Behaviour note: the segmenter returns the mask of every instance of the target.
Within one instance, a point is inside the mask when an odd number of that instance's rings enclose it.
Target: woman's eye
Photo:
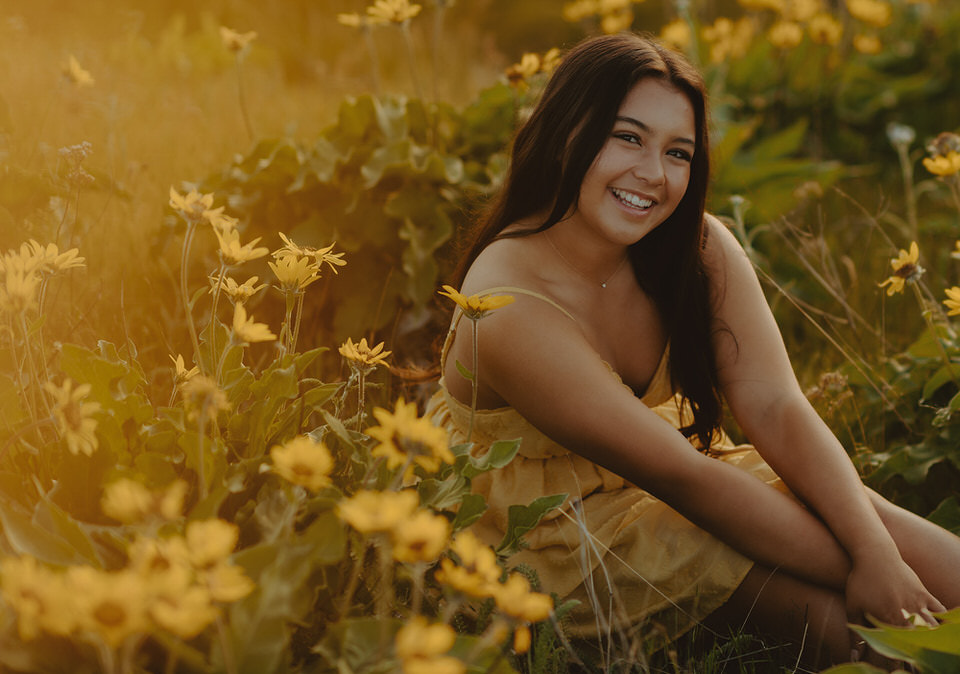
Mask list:
[[[641,144],[640,138],[636,135],[632,133],[628,132],[616,132],[612,135],[617,138],[628,142],[637,144]]]
[[[688,162],[692,161],[692,157],[690,153],[684,150],[680,149],[673,149],[668,151],[668,155],[669,154],[682,160]]]

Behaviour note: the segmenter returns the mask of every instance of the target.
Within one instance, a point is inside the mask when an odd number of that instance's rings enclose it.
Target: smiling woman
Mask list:
[[[852,653],[847,621],[869,615],[894,623],[960,604],[960,539],[892,505],[864,487],[842,447],[803,396],[753,269],[733,235],[703,209],[709,174],[706,104],[702,77],[683,57],[646,38],[623,34],[586,40],[568,52],[515,140],[509,177],[478,229],[449,294],[516,298],[485,317],[481,330],[461,329],[463,312],[456,311],[441,359],[443,380],[427,411],[458,443],[472,438],[477,453],[499,439],[522,438],[519,454],[506,468],[476,477],[474,489],[485,496],[489,508],[475,530],[495,545],[507,528],[510,506],[555,493],[567,493],[566,502],[527,536],[528,547],[511,560],[536,568],[545,589],[580,601],[569,631],[582,637],[618,629],[645,636],[655,633],[675,637],[698,623],[738,628],[745,622],[805,645],[802,656],[810,662],[843,661]],[[723,400],[754,445],[735,446],[720,429]],[[480,364],[469,377],[457,365],[476,353]]]

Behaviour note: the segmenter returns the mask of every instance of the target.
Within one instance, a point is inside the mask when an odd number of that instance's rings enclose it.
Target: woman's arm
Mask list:
[[[676,429],[653,412],[616,379],[581,333],[574,322],[544,302],[518,295],[515,303],[498,310],[481,321],[479,328],[480,373],[485,382],[529,421],[560,444],[618,474],[665,501],[683,515],[749,557],[772,567],[780,567],[822,585],[842,589],[850,567],[846,553],[820,521],[793,499],[740,470],[699,453]],[[470,348],[468,330],[460,330],[450,356],[465,361]]]
[[[888,622],[903,622],[901,611],[942,610],[942,606],[927,592],[911,569],[902,561],[895,544],[877,514],[846,451],[805,398],[797,382],[780,335],[751,264],[731,233],[717,220],[708,216],[707,225],[710,229],[706,257],[707,267],[716,288],[716,330],[714,338],[722,391],[738,423],[767,462],[801,500],[822,519],[850,557],[852,568],[845,587],[850,614],[868,613]]]

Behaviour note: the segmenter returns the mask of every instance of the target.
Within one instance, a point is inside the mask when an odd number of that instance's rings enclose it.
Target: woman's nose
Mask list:
[[[654,185],[659,185],[663,183],[665,178],[664,167],[659,157],[647,155],[638,159],[633,168],[633,172],[634,176],[645,181],[649,184]]]

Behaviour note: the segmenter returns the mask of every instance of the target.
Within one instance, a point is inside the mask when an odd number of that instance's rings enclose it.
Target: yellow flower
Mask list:
[[[514,573],[502,584],[498,585],[494,596],[498,609],[507,615],[524,622],[538,622],[546,619],[553,609],[553,602],[549,595],[531,591],[529,582],[526,577],[518,573]]]
[[[672,48],[680,50],[685,50],[689,48],[692,42],[692,33],[689,24],[685,21],[681,19],[676,19],[662,27],[659,37],[663,43]]]
[[[446,431],[430,422],[427,418],[418,417],[415,403],[405,403],[402,398],[397,401],[394,412],[379,408],[374,409],[373,415],[381,425],[366,429],[365,433],[380,442],[371,452],[373,456],[382,456],[386,458],[388,468],[394,468],[405,463],[410,459],[430,473],[438,471],[442,462],[453,465],[455,458],[450,451]]]
[[[562,15],[565,20],[571,22],[577,22],[598,13],[599,7],[597,0],[575,0],[565,4],[562,9]]]
[[[421,5],[415,4],[410,4],[409,0],[376,0],[375,3],[367,8],[367,15],[373,19],[384,22],[403,23],[416,16],[421,12]]]
[[[394,545],[393,550],[393,556],[398,561],[412,563],[420,561],[427,562],[435,560],[443,550],[447,543],[450,533],[450,523],[445,517],[433,514],[425,510],[419,510],[411,517],[400,522],[392,531]]]
[[[397,492],[388,491],[384,492],[360,491],[351,497],[340,502],[337,507],[338,516],[361,533],[371,533],[392,531],[397,525],[411,516],[418,506],[419,500],[417,493],[412,490],[404,490]]]
[[[839,43],[843,33],[843,29],[842,24],[831,15],[826,13],[820,13],[811,18],[808,25],[808,31],[813,41],[819,44],[823,44],[835,46]]]
[[[910,243],[909,252],[900,248],[899,255],[891,260],[891,266],[894,273],[879,285],[881,287],[889,286],[886,292],[889,297],[902,291],[906,282],[916,282],[921,277],[925,270],[918,264],[919,252],[916,241]]]
[[[494,550],[483,543],[469,531],[462,531],[455,537],[450,549],[458,558],[461,563],[457,564],[449,558],[441,559],[441,569],[436,573],[437,580],[469,596],[481,598],[494,596],[498,590],[501,572]]]
[[[772,26],[768,32],[767,37],[771,44],[779,49],[790,49],[799,45],[803,38],[803,29],[799,24],[789,21],[779,21]]]
[[[70,55],[67,61],[62,68],[64,76],[71,82],[78,87],[91,86],[96,82],[89,72],[81,67],[75,56]]]
[[[261,323],[257,323],[253,320],[252,316],[248,318],[244,305],[237,303],[234,308],[233,331],[239,341],[245,343],[251,343],[272,341],[276,340],[276,335],[271,332],[268,325]]]
[[[210,421],[216,421],[220,411],[229,411],[231,407],[226,395],[212,379],[202,374],[198,374],[185,381],[181,385],[181,390],[188,413],[188,419],[195,420],[202,417]]]
[[[300,292],[319,278],[319,270],[317,265],[308,258],[292,254],[288,254],[278,258],[275,262],[268,262],[269,266],[274,273],[281,285],[281,290],[288,292]]]
[[[101,508],[106,515],[123,523],[130,524],[144,520],[151,512],[154,500],[151,491],[140,482],[126,478],[122,478],[111,483],[104,488],[104,494],[101,500]]]
[[[202,520],[195,520],[188,523],[185,536],[188,556],[194,567],[201,569],[213,566],[227,559],[232,552],[237,543],[239,535],[239,528],[234,524],[218,518]]]
[[[198,221],[203,218],[205,212],[212,208],[213,200],[213,193],[201,194],[195,189],[192,189],[188,194],[182,195],[171,186],[169,192],[169,205],[175,210],[179,211],[185,219],[193,221]]]
[[[947,297],[948,298],[942,302],[949,310],[947,316],[960,315],[960,286],[954,286],[945,290]]]
[[[103,572],[88,566],[71,567],[67,573],[68,591],[74,596],[77,608],[77,620],[80,630],[97,634],[112,648],[116,648],[129,636],[146,632],[149,628],[145,586],[142,578],[133,571]]]
[[[720,17],[710,26],[703,28],[702,33],[704,38],[710,45],[710,58],[712,62],[717,63],[740,58],[744,56],[752,38],[754,30],[753,22],[747,17],[743,17],[735,22],[725,17]]]
[[[56,573],[39,564],[32,556],[4,558],[0,564],[0,591],[4,600],[17,614],[19,635],[22,640],[30,640],[36,637],[41,630],[55,635],[67,635],[74,629],[74,614],[70,595],[67,591],[62,574]]]
[[[515,653],[523,654],[529,651],[532,639],[529,627],[525,624],[518,626],[514,634],[513,649]]]
[[[180,592],[163,593],[152,597],[149,606],[149,615],[158,626],[184,639],[191,639],[199,635],[205,628],[216,620],[220,613],[219,608],[213,604],[211,594],[205,587],[193,585],[185,588]]]
[[[217,601],[227,603],[237,601],[251,593],[255,588],[255,584],[245,573],[243,569],[236,565],[220,562],[205,570],[201,571],[200,578],[204,588],[210,593],[211,598]]]
[[[960,259],[960,240],[955,241],[955,246],[954,250],[950,252],[950,257],[954,259]]]
[[[810,21],[815,15],[823,9],[822,4],[820,0],[790,0],[783,12],[784,18],[793,21],[802,23]]]
[[[143,521],[150,517],[156,517],[166,520],[177,519],[182,513],[184,499],[188,485],[183,480],[176,480],[162,490],[150,490],[139,482],[128,478],[122,478],[106,485],[101,502],[101,508],[106,515],[126,524],[132,524]]]
[[[41,280],[37,267],[37,261],[29,256],[25,258],[14,251],[10,251],[0,259],[0,269],[3,275],[3,283],[0,287],[0,311],[15,315],[27,312],[37,308]]]
[[[182,354],[178,354],[175,359],[172,355],[169,356],[175,367],[174,379],[174,383],[178,386],[199,374],[199,368],[195,366],[188,370],[185,365],[184,359]]]
[[[481,296],[476,295],[466,296],[462,294],[449,285],[444,285],[438,293],[452,299],[460,308],[468,319],[475,320],[482,318],[494,310],[510,304],[515,301],[512,295],[494,295],[488,294]]]
[[[150,537],[138,536],[133,542],[128,550],[129,563],[127,567],[138,573],[154,591],[173,592],[185,589],[192,581],[193,571],[185,539],[181,536],[171,536],[159,539]]]
[[[355,12],[351,14],[337,14],[337,23],[354,28],[366,28],[370,26],[378,26],[387,23],[387,21],[378,17],[361,15]]]
[[[224,214],[225,207],[221,206],[216,208],[202,211],[201,217],[206,220],[215,231],[223,234],[237,230],[239,222],[237,218]]]
[[[562,59],[562,54],[559,48],[554,47],[545,52],[541,59],[541,70],[546,73],[552,73],[560,63]]]
[[[257,285],[258,276],[253,276],[247,279],[244,283],[240,284],[233,278],[227,276],[221,280],[219,286],[221,290],[226,293],[232,303],[237,304],[244,304],[254,295],[266,286],[266,284]],[[210,277],[211,285],[211,294],[216,290],[217,277]]]
[[[21,257],[25,259],[31,259],[39,272],[53,274],[67,269],[85,266],[85,258],[79,256],[79,250],[75,248],[60,253],[56,244],[50,243],[44,246],[31,238],[29,241],[21,245]]]
[[[65,379],[63,384],[59,387],[52,382],[46,382],[44,388],[53,398],[53,414],[56,419],[60,436],[67,442],[68,450],[74,455],[84,454],[91,457],[98,446],[98,440],[95,434],[98,422],[91,416],[101,408],[97,402],[85,402],[91,388],[90,384],[81,384],[75,388],[71,379]]]
[[[456,658],[444,655],[450,651],[456,641],[456,634],[452,627],[441,623],[429,624],[423,616],[416,616],[399,629],[395,638],[395,652],[402,662],[404,674],[463,674],[466,670],[465,664]]]
[[[923,158],[923,166],[931,173],[943,177],[954,175],[960,172],[960,152],[951,151],[944,155],[938,155],[931,158]]]
[[[258,237],[246,244],[240,245],[239,232],[235,229],[221,230],[215,227],[214,231],[220,243],[220,253],[225,263],[229,265],[238,265],[267,255],[269,251],[266,247],[254,247],[261,237]]]
[[[337,267],[346,266],[346,261],[342,260],[344,253],[332,253],[335,243],[319,249],[307,246],[298,245],[280,231],[279,235],[286,245],[273,253],[274,259],[280,259],[291,255],[307,257],[313,257],[315,261],[315,269],[319,274],[323,264],[327,264],[334,273],[338,273]]]
[[[361,338],[360,342],[355,345],[350,337],[349,339],[339,347],[339,353],[349,361],[354,364],[368,368],[374,368],[379,365],[387,366],[385,360],[393,351],[383,351],[384,345],[383,341],[371,349],[367,343],[366,338]]]
[[[539,55],[532,53],[525,53],[521,58],[520,62],[508,67],[505,73],[510,84],[515,85],[523,83],[531,77],[540,72],[541,64]]]
[[[882,49],[882,44],[879,38],[873,35],[858,34],[853,37],[853,45],[856,50],[861,53],[870,55],[879,53]]]
[[[883,0],[846,0],[847,9],[852,17],[875,27],[881,28],[890,24],[891,20],[891,6]]]
[[[632,10],[626,9],[627,10],[618,11],[602,15],[601,20],[601,30],[607,34],[614,34],[629,29],[633,23],[634,17]]]
[[[247,48],[251,41],[257,37],[257,33],[254,31],[244,33],[240,33],[225,26],[220,26],[219,30],[222,42],[227,49],[235,53],[239,52]]]
[[[299,435],[281,445],[274,446],[269,453],[273,463],[273,471],[290,482],[316,491],[330,484],[330,475],[334,466],[333,458],[325,444],[316,441],[308,436]]]

